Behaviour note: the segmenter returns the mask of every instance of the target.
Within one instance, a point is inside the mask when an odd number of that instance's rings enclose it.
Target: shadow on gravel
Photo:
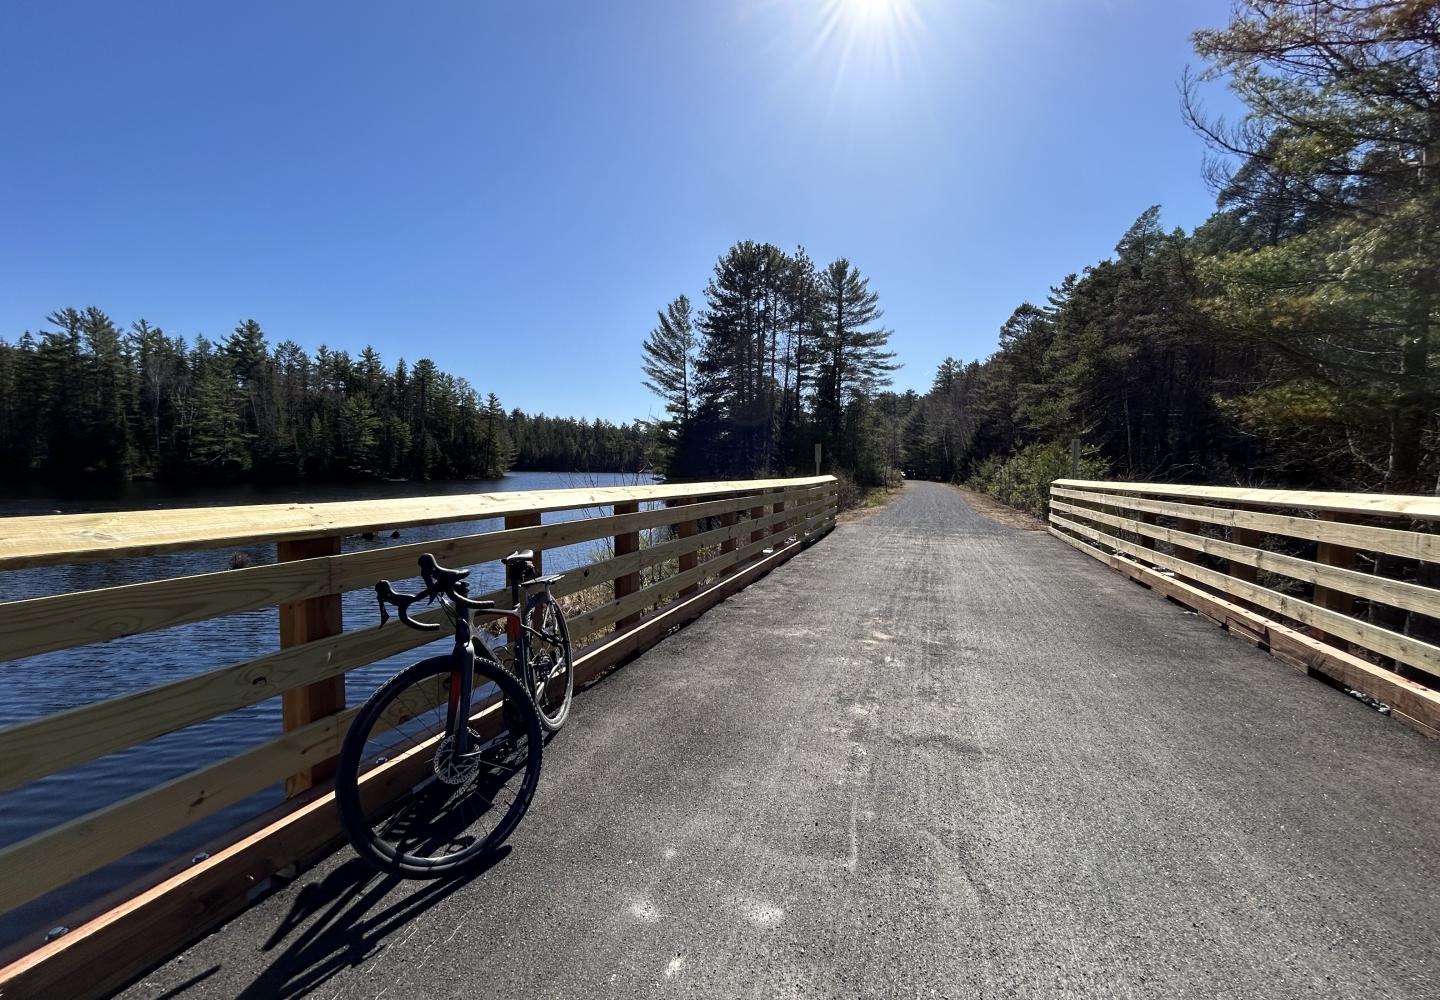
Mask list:
[[[296,997],[312,992],[342,969],[357,966],[377,951],[389,934],[404,927],[407,922],[486,872],[509,853],[510,847],[502,847],[484,868],[466,877],[441,881],[412,883],[416,889],[389,902],[380,910],[369,912],[406,881],[392,876],[383,876],[358,858],[345,863],[317,883],[307,885],[297,893],[290,910],[261,949],[267,952],[284,947],[268,968],[238,996],[247,1000]],[[285,938],[298,930],[297,937],[287,943]]]

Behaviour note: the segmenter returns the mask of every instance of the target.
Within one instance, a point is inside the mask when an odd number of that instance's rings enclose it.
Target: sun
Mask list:
[[[843,16],[854,23],[856,27],[881,27],[896,20],[901,8],[905,5],[904,0],[835,0]]]
[[[821,27],[816,40],[816,49],[834,48],[838,53],[841,72],[860,69],[896,73],[924,30],[918,6],[928,0],[821,0]]]

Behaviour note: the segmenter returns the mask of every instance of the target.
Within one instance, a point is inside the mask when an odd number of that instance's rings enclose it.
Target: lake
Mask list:
[[[278,615],[270,608],[0,664],[0,728],[128,693],[271,652],[279,647]],[[112,754],[0,795],[0,848],[270,739],[282,732],[279,697]],[[624,485],[651,482],[650,476],[629,474],[516,472],[491,481],[255,486],[182,490],[151,483],[131,483],[102,493],[59,495],[38,488],[0,492],[0,516],[291,502],[315,502]],[[278,785],[233,806],[49,896],[0,917],[0,948],[22,937],[37,945],[54,922],[85,902],[115,889],[279,802],[283,798]],[[236,553],[244,553],[253,566],[275,561],[273,543],[3,573],[5,601],[228,569]],[[343,549],[350,552],[498,529],[503,522],[492,519],[400,529],[398,540],[381,531],[374,539],[347,537]],[[347,701],[356,705],[402,666],[448,647],[449,637],[347,674]],[[343,617],[347,629],[379,624],[374,592],[363,590],[343,595]],[[599,558],[596,541],[545,552],[546,571],[561,571]],[[503,586],[503,570],[497,562],[473,568],[474,587],[481,593]],[[610,511],[572,510],[544,515],[546,524]]]

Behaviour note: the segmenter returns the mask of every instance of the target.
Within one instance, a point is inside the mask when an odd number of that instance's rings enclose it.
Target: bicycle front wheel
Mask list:
[[[533,799],[541,768],[542,729],[532,701],[517,680],[491,660],[475,656],[470,731],[470,754],[456,755],[447,722],[452,690],[458,691],[460,676],[451,656],[440,656],[411,665],[382,686],[362,707],[347,734],[337,767],[336,798],[344,828],[357,853],[383,871],[410,879],[457,876],[482,865],[513,830]]]

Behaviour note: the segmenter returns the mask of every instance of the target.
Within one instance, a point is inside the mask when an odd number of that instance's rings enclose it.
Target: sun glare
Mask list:
[[[902,0],[836,0],[844,12],[844,16],[864,27],[877,27],[893,18]]]
[[[816,41],[817,51],[833,47],[839,49],[839,68],[842,73],[848,70],[880,71],[896,76],[913,51],[924,27],[916,5],[922,0],[823,0],[821,30]]]

